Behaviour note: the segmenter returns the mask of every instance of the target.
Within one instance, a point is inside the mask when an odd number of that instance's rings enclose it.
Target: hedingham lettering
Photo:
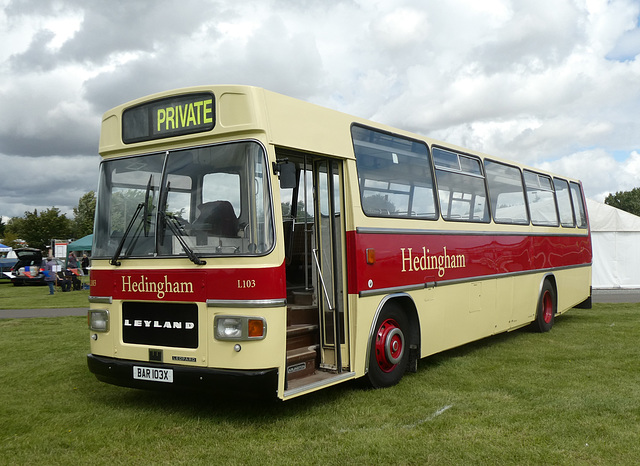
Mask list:
[[[126,276],[122,276],[122,292],[135,293],[155,293],[158,299],[163,299],[166,293],[183,294],[193,293],[193,284],[190,282],[171,282],[165,274],[164,281],[151,281],[142,274],[139,279],[133,279],[133,276]]]
[[[444,277],[447,269],[466,268],[466,257],[462,254],[447,254],[447,248],[444,246],[442,254],[429,254],[430,250],[423,246],[422,249],[422,255],[418,254],[414,255],[411,248],[401,248],[402,258],[402,272],[407,272],[433,270],[437,270],[439,278]]]

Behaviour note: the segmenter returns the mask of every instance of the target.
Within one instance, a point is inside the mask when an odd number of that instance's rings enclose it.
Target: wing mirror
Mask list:
[[[297,183],[296,171],[296,167],[294,163],[289,162],[287,158],[273,163],[273,168],[274,174],[279,175],[280,184],[281,188],[285,189],[290,188],[295,188]]]

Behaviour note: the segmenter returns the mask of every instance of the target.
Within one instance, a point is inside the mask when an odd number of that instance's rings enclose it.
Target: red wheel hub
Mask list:
[[[542,298],[542,307],[543,305],[542,313],[543,319],[546,324],[548,324],[552,321],[553,315],[553,300],[550,291],[545,291]]]
[[[375,348],[377,364],[383,372],[391,372],[401,360],[404,352],[404,336],[395,319],[386,319],[379,327],[376,336]]]

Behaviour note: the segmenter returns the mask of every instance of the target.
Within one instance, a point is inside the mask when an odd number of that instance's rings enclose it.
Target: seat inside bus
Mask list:
[[[193,222],[192,226],[199,231],[204,231],[209,235],[213,236],[232,237],[237,237],[239,228],[239,223],[234,211],[232,204],[228,201],[224,200],[216,200],[218,201],[206,202],[197,209],[201,212],[197,219]]]

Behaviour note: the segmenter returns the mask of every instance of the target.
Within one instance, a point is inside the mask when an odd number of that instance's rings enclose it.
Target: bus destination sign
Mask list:
[[[214,97],[212,93],[194,93],[171,97],[148,102],[126,109],[122,116],[122,141],[127,144],[188,134],[209,131],[215,126]]]

